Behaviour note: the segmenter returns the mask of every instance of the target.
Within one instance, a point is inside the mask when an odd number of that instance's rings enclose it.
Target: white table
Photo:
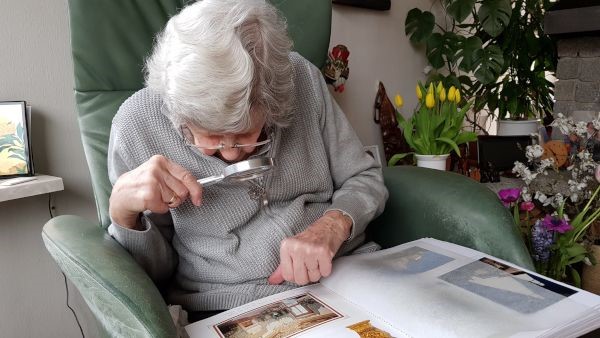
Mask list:
[[[26,182],[10,186],[0,186],[0,202],[32,196],[60,191],[64,190],[63,180],[59,177],[44,175],[35,175],[36,180]]]

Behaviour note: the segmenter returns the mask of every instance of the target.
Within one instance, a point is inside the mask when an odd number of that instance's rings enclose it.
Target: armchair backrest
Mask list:
[[[69,0],[72,54],[74,67],[76,104],[83,145],[92,179],[92,183],[100,225],[106,228],[110,223],[108,212],[108,201],[112,187],[109,181],[107,170],[107,149],[112,119],[122,102],[132,94],[143,87],[143,67],[144,61],[151,51],[154,37],[164,26],[170,17],[191,1],[181,0]],[[323,64],[327,56],[331,26],[331,2],[327,0],[307,0],[297,1],[271,0],[282,11],[288,22],[289,33],[293,40],[295,50],[319,67]]]

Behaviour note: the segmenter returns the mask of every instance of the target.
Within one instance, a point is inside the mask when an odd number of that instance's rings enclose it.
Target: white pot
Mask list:
[[[540,126],[540,119],[534,119],[530,120],[517,120],[519,121],[511,120],[499,120],[498,123],[497,136],[513,136],[530,135],[534,133],[538,134]]]
[[[450,154],[440,155],[423,155],[415,154],[417,161],[417,166],[422,167],[440,170],[446,170],[446,161]]]

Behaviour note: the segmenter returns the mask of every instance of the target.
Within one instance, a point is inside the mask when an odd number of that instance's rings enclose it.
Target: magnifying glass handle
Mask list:
[[[217,176],[212,176],[200,179],[197,180],[197,182],[201,184],[204,187],[209,186],[213,184],[217,183],[224,179],[224,175],[215,175]]]

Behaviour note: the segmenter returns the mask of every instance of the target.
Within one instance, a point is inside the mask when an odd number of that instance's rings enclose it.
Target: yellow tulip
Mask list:
[[[428,95],[431,94],[433,95],[434,91],[433,83],[430,83],[430,85],[428,89],[428,93],[427,93]]]
[[[420,85],[417,84],[416,89],[416,94],[418,99],[421,100],[423,95],[422,94],[421,90]]]
[[[435,101],[433,93],[428,93],[426,96],[426,101],[425,101],[427,109],[428,108],[433,108],[435,104]]]
[[[454,101],[456,97],[456,88],[453,86],[451,86],[448,92],[448,93],[447,97],[449,101]]]
[[[442,103],[443,102],[446,100],[446,92],[444,88],[442,87],[441,91],[438,93],[439,97],[439,99]]]
[[[398,94],[396,94],[395,99],[395,103],[398,108],[401,108],[403,105],[403,100],[402,96],[401,96]]]
[[[461,99],[460,92],[457,88],[455,95],[456,96],[455,98],[455,102],[458,103],[459,103]]]
[[[438,82],[438,84],[436,88],[436,92],[439,96],[440,93],[444,88],[442,84],[442,82]]]

